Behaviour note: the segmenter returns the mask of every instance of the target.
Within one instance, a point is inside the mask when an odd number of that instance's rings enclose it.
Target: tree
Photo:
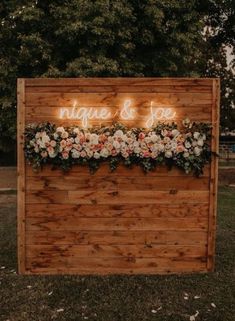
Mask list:
[[[226,80],[226,86],[231,90],[231,76],[225,72],[225,66],[221,61],[222,43],[226,45],[232,42],[233,33],[229,31],[234,13],[231,8],[232,0],[206,0],[202,1],[190,0],[186,1],[170,0],[100,0],[93,1],[84,0],[3,0],[0,5],[1,28],[0,33],[0,108],[13,108],[16,104],[16,77],[43,77],[120,76],[185,76],[222,75]],[[206,37],[202,33],[206,25],[216,28],[220,27],[220,31],[216,37]],[[226,6],[226,14],[230,19],[221,21],[223,13],[223,5]],[[226,99],[225,115],[231,100],[231,93]],[[220,62],[220,67],[216,69],[218,58]],[[4,115],[10,111],[5,109]],[[211,62],[213,57],[213,69]]]
[[[235,84],[234,80],[235,74],[235,29],[235,0],[210,1],[207,1],[207,8],[208,14],[205,18],[205,38],[207,45],[204,57],[205,75],[209,77],[221,77],[221,118],[220,116],[222,130],[223,128],[235,129]],[[230,64],[227,63],[227,52],[228,48],[232,48],[233,58]]]

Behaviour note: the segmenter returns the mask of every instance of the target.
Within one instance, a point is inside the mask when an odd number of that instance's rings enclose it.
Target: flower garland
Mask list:
[[[198,176],[202,174],[204,165],[210,161],[211,152],[208,144],[208,140],[210,135],[210,125],[203,123],[191,123],[188,118],[183,123],[183,127],[180,131],[175,123],[169,124],[160,123],[153,128],[149,129],[133,128],[129,129],[121,124],[117,124],[110,127],[103,127],[87,129],[83,129],[78,127],[57,127],[53,124],[49,123],[43,124],[32,124],[27,126],[25,133],[25,156],[34,169],[40,168],[45,164],[51,164],[64,170],[69,170],[75,164],[83,165],[87,164],[92,172],[98,169],[102,162],[108,161],[111,169],[114,170],[121,163],[129,167],[135,164],[140,166],[147,172],[154,169],[158,165],[165,164],[170,167],[175,166],[182,169],[187,173],[192,172]]]

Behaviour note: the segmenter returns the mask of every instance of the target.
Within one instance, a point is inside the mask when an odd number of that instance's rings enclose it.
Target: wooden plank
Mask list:
[[[27,87],[27,93],[78,93],[76,94],[83,93],[108,93],[112,92],[119,93],[137,93],[135,92],[144,93],[173,93],[171,94],[180,93],[211,93],[211,86],[197,85],[174,85],[176,84],[170,85],[161,85],[163,84],[155,85],[139,85],[135,86],[121,85],[109,85],[97,86],[93,84],[89,86],[31,86]]]
[[[28,191],[39,190],[72,190],[70,191],[79,190],[106,190],[110,191],[125,190],[196,190],[209,190],[209,182],[207,177],[201,177],[197,179],[191,176],[187,176],[182,180],[176,180],[175,177],[155,177],[146,175],[145,180],[141,177],[124,177],[109,175],[100,177],[98,176],[86,176],[81,177],[67,176],[52,177],[48,176],[41,177],[39,172],[39,176],[29,177],[28,176],[26,190]]]
[[[196,203],[192,204],[184,204],[184,206],[180,205],[172,204],[159,204],[158,206],[146,204],[140,205],[131,204],[127,205],[120,204],[116,205],[101,205],[97,204],[87,205],[54,204],[43,204],[26,204],[26,217],[41,217],[48,218],[56,216],[61,218],[66,217],[69,221],[69,218],[84,217],[95,217],[99,218],[106,217],[147,217],[160,218],[158,217],[167,218],[177,218],[200,217],[208,217],[208,204],[200,204]]]
[[[122,78],[124,77],[106,78],[97,78],[92,78],[33,78],[25,78],[26,85],[27,87],[32,86],[78,86],[91,86],[91,84],[95,86],[114,86],[112,85],[121,86],[143,86],[141,85],[150,86],[168,85],[195,86],[207,86],[211,87],[212,85],[213,78],[162,78],[152,77],[134,78],[130,77]]]
[[[208,246],[207,261],[207,265],[208,271],[213,271],[215,264],[215,238],[216,226],[217,204],[217,200],[218,178],[218,158],[213,154],[211,164],[210,187],[210,196],[209,203],[210,209],[209,209],[208,232]],[[213,90],[212,113],[212,130],[211,147],[212,151],[218,154],[219,152],[219,127],[220,95],[220,80],[216,78],[213,82]]]
[[[207,218],[200,217],[182,218],[101,218],[71,218],[54,216],[49,218],[40,217],[32,218],[30,217],[27,219],[26,226],[27,231],[40,230],[70,230],[74,231],[78,230],[87,230],[87,229],[96,231],[101,230],[111,230],[115,231],[124,230],[142,230],[140,231],[149,230],[183,230],[187,229],[192,230],[203,230],[207,229],[208,222]]]
[[[180,177],[194,177],[193,174],[187,174],[181,169],[174,167],[170,169],[165,165],[159,166],[153,171],[146,173],[138,166],[134,166],[129,168],[119,164],[118,168],[114,171],[112,173],[107,163],[103,163],[102,165],[95,173],[91,174],[89,170],[88,166],[84,166],[74,165],[69,171],[65,172],[60,169],[53,169],[51,165],[44,166],[42,170],[34,171],[30,165],[26,165],[26,172],[27,180],[29,176],[30,177],[54,177],[58,176],[63,177],[81,177],[85,179],[88,175],[92,181],[95,177],[99,177],[101,176],[105,177],[109,175],[113,177],[119,176],[130,177],[144,177],[144,179],[147,177]],[[210,166],[206,165],[204,169],[204,174],[200,177],[209,177],[210,173]]]
[[[191,230],[163,230],[155,231],[151,230],[137,231],[136,230],[130,231],[113,231],[107,230],[101,231],[79,230],[79,226],[77,230],[61,230],[57,231],[53,230],[48,231],[46,230],[39,230],[27,231],[26,244],[29,245],[65,245],[88,244],[113,245],[121,244],[128,245],[132,245],[145,244],[150,247],[152,244],[171,245],[186,245],[207,244],[207,231],[201,230],[197,231]]]
[[[138,92],[133,94],[129,93],[122,93],[111,92],[107,93],[90,93],[89,95],[86,93],[78,93],[80,94],[72,93],[26,93],[26,111],[31,106],[35,106],[44,108],[57,106],[58,107],[72,107],[76,101],[78,106],[85,107],[95,107],[106,106],[104,107],[122,106],[125,100],[131,99],[133,107],[137,108],[150,107],[150,102],[154,101],[154,107],[165,107],[163,106],[175,107],[179,106],[188,108],[192,106],[199,107],[205,105],[210,104],[211,100],[211,93],[190,93],[186,92],[182,93],[140,93]]]
[[[29,204],[41,203],[44,204],[48,203],[65,204],[111,204],[115,205],[124,204],[168,204],[172,202],[176,204],[183,204],[188,203],[188,204],[197,202],[201,204],[206,204],[209,200],[209,191],[145,191],[121,191],[123,190],[115,191],[98,191],[94,190],[90,191],[81,190],[79,191],[28,191],[27,194],[26,203]]]
[[[184,258],[192,258],[205,257],[206,255],[207,248],[205,244],[185,246],[179,245],[154,245],[148,246],[144,244],[132,245],[107,245],[93,244],[91,245],[31,245],[26,247],[26,252],[27,258],[31,258],[36,260],[44,258],[46,261],[48,258],[55,257],[59,258],[62,257],[74,257],[78,258],[83,257],[87,257],[89,261],[89,259],[95,257],[99,258],[112,257],[138,257],[142,258],[147,257],[158,257],[160,258],[164,257],[173,258],[177,257]]]
[[[176,272],[182,272],[205,271],[206,267],[205,258],[191,258],[187,259],[175,258],[125,258],[121,257],[113,258],[89,258],[89,263],[86,258],[67,257],[57,258],[51,257],[46,260],[44,259],[39,259],[35,260],[27,257],[27,270],[31,272],[37,273],[49,271],[53,269],[65,273],[69,271],[80,274],[107,274],[112,273],[139,274],[137,273],[146,274],[155,274],[161,272],[165,273]]]
[[[17,189],[17,229],[18,251],[18,270],[21,275],[25,272],[25,164],[23,147],[24,145],[24,139],[25,117],[25,83],[24,79],[17,79],[17,97],[18,101],[17,106],[17,136],[18,140],[17,151],[17,170],[18,174]]]

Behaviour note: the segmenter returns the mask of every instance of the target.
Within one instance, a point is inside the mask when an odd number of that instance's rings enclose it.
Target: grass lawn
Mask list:
[[[67,321],[93,320],[106,321],[134,321],[157,320],[182,321],[186,320],[195,321],[235,321],[235,315],[235,277],[234,273],[235,251],[234,241],[235,229],[235,189],[222,187],[219,194],[219,200],[216,265],[216,272],[208,274],[195,274],[178,276],[174,275],[168,276],[109,276],[105,277],[93,276],[20,276],[16,274],[16,209],[15,204],[0,205],[0,269],[0,321],[46,321],[50,320]]]

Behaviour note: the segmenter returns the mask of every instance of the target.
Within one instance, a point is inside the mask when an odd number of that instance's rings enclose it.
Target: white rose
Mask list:
[[[184,152],[183,156],[184,158],[188,158],[189,157],[189,153],[188,152]]]
[[[151,137],[152,142],[155,143],[159,141],[160,136],[155,134],[152,134]]]
[[[105,158],[107,158],[109,155],[109,153],[108,149],[104,148],[100,151],[100,155]]]
[[[34,140],[30,140],[29,144],[31,145],[29,146],[35,146],[35,141]]]
[[[177,143],[174,141],[172,141],[171,144],[171,149],[174,150],[177,148]]]
[[[114,141],[113,144],[113,146],[115,149],[119,149],[120,147],[120,143],[118,141]]]
[[[171,158],[172,156],[172,151],[168,150],[165,152],[165,157],[167,158]]]
[[[87,151],[87,155],[90,159],[93,155],[93,151],[89,150]]]
[[[178,130],[177,129],[173,129],[172,132],[173,137],[176,137],[180,134]]]
[[[201,153],[201,149],[199,147],[195,147],[194,150],[194,152],[195,156],[199,156]]]
[[[61,133],[61,136],[63,139],[68,138],[69,135],[68,132],[65,131]]]
[[[60,136],[56,133],[53,134],[55,135],[53,135],[55,140]]]
[[[123,136],[123,131],[121,130],[117,130],[114,134],[114,136],[121,137]]]
[[[195,139],[192,143],[193,148],[194,147],[197,146],[197,141]]]
[[[204,143],[203,139],[199,139],[197,142],[198,146],[203,146],[204,144]]]
[[[75,139],[74,139],[76,144],[79,144],[80,143],[80,139],[79,136],[76,136]]]
[[[94,158],[97,159],[101,158],[100,157],[100,154],[97,152],[94,153]]]
[[[164,145],[160,144],[159,143],[158,148],[159,152],[163,152],[165,148],[164,149]]]
[[[49,157],[51,158],[55,158],[57,154],[58,153],[53,152],[51,153],[49,153]]]
[[[124,158],[128,158],[129,154],[125,151],[124,152],[123,150],[122,155]]]
[[[134,153],[136,154],[140,154],[141,152],[141,148],[139,147],[134,147]]]
[[[191,143],[188,141],[187,140],[184,144],[187,149],[191,147]]]
[[[49,142],[50,141],[50,137],[45,133],[44,135],[43,133],[41,140],[42,138],[42,141],[44,144]]]
[[[38,144],[40,148],[45,148],[45,144],[42,140],[38,140],[37,143]]]
[[[92,135],[91,133],[90,140],[91,144],[97,145],[99,142],[99,136],[97,134],[93,133]]]
[[[148,145],[151,141],[151,137],[148,137],[148,136],[144,138],[144,140]]]
[[[198,132],[194,132],[193,136],[194,138],[194,139],[198,140],[200,136],[200,133]]]
[[[133,146],[135,147],[133,148],[139,147],[139,142],[138,141],[134,141]]]
[[[63,133],[65,131],[64,128],[65,127],[57,127],[56,130],[57,133]]]
[[[76,135],[77,134],[80,132],[79,128],[74,128],[73,131]]]

